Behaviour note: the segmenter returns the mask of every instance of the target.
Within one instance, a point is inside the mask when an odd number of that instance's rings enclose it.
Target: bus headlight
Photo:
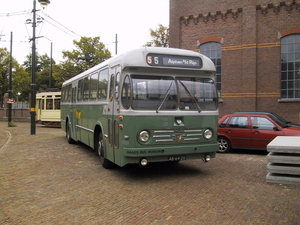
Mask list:
[[[210,129],[206,129],[204,132],[204,138],[208,140],[212,138],[213,134],[212,130]]]
[[[140,141],[145,142],[147,142],[149,140],[150,136],[148,132],[146,131],[142,131],[139,133],[139,137]]]

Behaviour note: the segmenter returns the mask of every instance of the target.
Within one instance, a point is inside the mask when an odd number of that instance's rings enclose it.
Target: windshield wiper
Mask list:
[[[198,109],[199,114],[202,110],[199,105],[195,98],[196,97],[193,97],[190,91],[184,84],[181,80],[178,80],[185,89],[189,95],[193,100],[194,102],[197,106],[199,110]]]
[[[170,91],[170,89],[172,85],[173,81],[171,81],[171,83],[166,93],[165,92],[165,97],[164,98],[159,106],[156,111],[158,114],[158,112],[162,106],[164,102],[165,102]]]

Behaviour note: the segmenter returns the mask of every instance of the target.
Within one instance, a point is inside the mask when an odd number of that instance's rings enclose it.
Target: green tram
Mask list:
[[[144,166],[152,162],[175,161],[197,159],[202,159],[206,162],[215,157],[215,153],[219,147],[217,142],[218,98],[215,82],[215,67],[212,61],[204,55],[191,51],[179,49],[151,47],[146,47],[130,51],[121,55],[116,56],[64,82],[62,86],[61,111],[61,127],[65,131],[68,142],[73,143],[79,141],[93,148],[100,158],[101,163],[104,168],[109,168],[116,164],[121,167],[130,164],[139,164]]]

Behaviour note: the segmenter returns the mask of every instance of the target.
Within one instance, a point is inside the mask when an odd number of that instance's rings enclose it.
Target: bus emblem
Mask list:
[[[183,135],[181,134],[176,134],[176,140],[177,142],[181,142],[182,140]]]

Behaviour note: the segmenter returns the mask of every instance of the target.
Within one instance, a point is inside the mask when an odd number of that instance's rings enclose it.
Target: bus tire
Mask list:
[[[101,131],[99,135],[96,135],[95,145],[94,148],[97,155],[100,159],[100,161],[101,165],[106,169],[109,169],[114,167],[114,164],[106,158],[104,156],[103,138]]]
[[[218,137],[219,150],[217,151],[220,153],[226,153],[230,151],[231,149],[231,144],[229,140],[225,137],[219,136],[221,137]]]
[[[66,132],[66,137],[69,144],[73,144],[76,143],[74,139],[71,138],[71,131],[69,123],[67,121]]]

